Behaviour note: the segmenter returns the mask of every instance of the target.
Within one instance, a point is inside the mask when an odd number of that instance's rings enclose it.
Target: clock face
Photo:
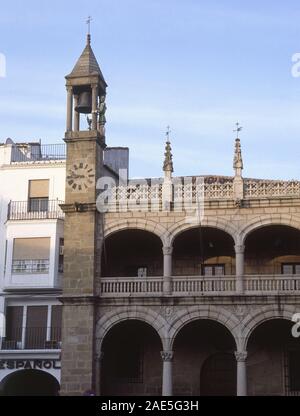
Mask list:
[[[93,179],[95,176],[93,168],[91,168],[88,164],[84,163],[80,162],[82,163],[74,164],[73,166],[68,172],[67,178],[67,183],[70,188],[75,191],[83,191],[87,189],[94,183]]]

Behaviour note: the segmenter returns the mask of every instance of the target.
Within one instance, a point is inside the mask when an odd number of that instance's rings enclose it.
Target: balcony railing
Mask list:
[[[10,330],[7,327],[7,336],[2,339],[1,348],[3,350],[45,349],[61,349],[61,327],[53,327],[49,328],[45,327],[36,327],[24,328],[20,327],[18,328],[14,328]]]
[[[216,200],[231,200],[235,199],[233,177],[206,177],[195,177],[184,180],[187,178],[174,178],[173,197],[174,209],[195,209],[200,202]],[[109,203],[111,211],[116,211],[123,212],[125,207],[132,209],[145,210],[149,209],[150,205],[156,208],[163,206],[163,180],[155,180],[150,184],[140,184],[132,183],[127,185],[112,187]],[[244,179],[243,196],[244,200],[259,198],[274,198],[289,197],[300,198],[300,181],[286,181],[266,180]]]
[[[57,200],[50,200],[40,199],[40,200],[28,201],[10,201],[8,208],[8,220],[29,220],[52,219],[64,219],[64,214],[59,205],[64,202]]]
[[[41,259],[33,260],[35,259],[29,260],[13,260],[12,263],[12,273],[15,274],[48,274],[49,272],[49,259]]]
[[[30,143],[22,145],[15,145],[12,150],[12,155],[11,159],[12,163],[29,162],[33,163],[36,162],[66,160],[66,144],[52,144],[42,145],[38,143]]]
[[[171,294],[175,296],[216,295],[228,295],[241,294],[237,291],[236,276],[215,276],[211,277],[201,276],[176,276],[171,279]],[[104,278],[101,279],[101,297],[124,297],[164,295],[164,277],[128,277]],[[300,275],[247,275],[243,277],[244,295],[261,294],[300,294]]]

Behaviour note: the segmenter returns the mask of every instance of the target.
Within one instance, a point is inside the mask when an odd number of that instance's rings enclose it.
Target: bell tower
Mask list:
[[[97,196],[96,183],[101,174],[103,163],[103,151],[105,147],[105,98],[107,86],[91,47],[91,35],[87,34],[87,43],[80,57],[71,73],[66,76],[67,102],[67,119],[65,141],[67,146],[65,204],[61,205],[65,213],[64,238],[64,267],[63,290],[61,301],[63,305],[62,348],[62,368],[61,395],[81,395],[88,390],[92,390],[97,393],[99,384],[97,368],[97,356],[95,348],[95,323],[97,315],[97,301],[99,297],[99,283],[100,277],[102,237],[102,214],[96,210],[96,200]]]

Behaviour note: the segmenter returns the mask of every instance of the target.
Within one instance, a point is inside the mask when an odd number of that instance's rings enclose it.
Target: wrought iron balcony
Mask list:
[[[13,146],[12,150],[11,163],[20,163],[29,162],[29,163],[53,161],[66,160],[66,144],[52,144],[42,145],[39,143],[26,143],[24,144],[18,144]]]
[[[61,349],[61,327],[21,327],[16,328],[6,328],[7,337],[2,338],[1,349],[4,350],[45,349]]]
[[[64,219],[64,214],[59,205],[64,202],[57,200],[49,200],[41,198],[42,199],[38,199],[26,201],[10,201],[8,208],[8,220],[29,220],[52,219]]]

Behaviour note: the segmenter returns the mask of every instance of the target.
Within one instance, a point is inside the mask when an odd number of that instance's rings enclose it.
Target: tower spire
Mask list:
[[[237,176],[241,176],[242,171],[243,167],[243,162],[242,158],[241,145],[239,137],[239,133],[242,129],[241,125],[240,127],[239,124],[240,123],[236,123],[237,128],[233,131],[237,133],[237,136],[235,140],[235,149],[234,154],[233,167],[235,171],[235,175]]]
[[[166,135],[166,139],[165,153],[165,157],[163,167],[163,171],[166,172],[173,172],[173,159],[171,150],[170,135],[170,128],[168,125]]]
[[[235,172],[235,175],[233,181],[233,186],[235,198],[237,206],[241,207],[242,202],[244,194],[244,188],[242,175],[243,165],[241,146],[239,135],[239,133],[242,129],[243,128],[239,126],[239,123],[236,123],[237,128],[233,131],[237,133],[237,136],[235,140],[235,144],[233,164],[233,168]]]
[[[173,164],[173,160],[171,148],[170,137],[170,128],[168,125],[166,133],[166,143],[164,157],[165,155],[163,166],[164,176],[162,188],[162,193],[163,209],[169,211],[172,203],[173,203],[173,186],[172,182]]]

